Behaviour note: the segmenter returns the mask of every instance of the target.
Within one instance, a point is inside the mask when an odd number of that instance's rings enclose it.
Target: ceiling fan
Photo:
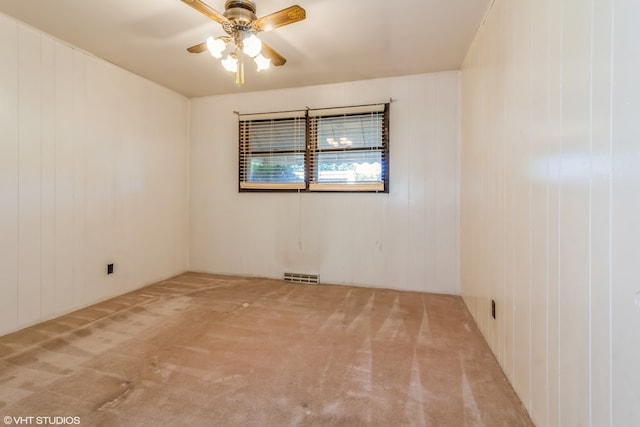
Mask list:
[[[226,35],[215,37],[209,37],[206,41],[188,48],[187,50],[192,53],[200,53],[208,50],[215,57],[220,59],[224,68],[228,71],[235,72],[237,85],[244,84],[244,62],[245,56],[253,59],[257,65],[258,71],[268,69],[271,63],[275,66],[281,66],[286,63],[286,59],[276,51],[257,37],[258,33],[268,31],[306,19],[306,11],[297,4],[257,19],[255,2],[251,0],[226,0],[225,5],[225,11],[222,15],[201,0],[180,0],[183,2],[213,20],[221,24]]]

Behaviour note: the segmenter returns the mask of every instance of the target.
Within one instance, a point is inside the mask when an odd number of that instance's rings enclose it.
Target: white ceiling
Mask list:
[[[258,16],[263,16],[297,3],[307,11],[306,20],[262,34],[261,37],[288,60],[286,65],[258,73],[251,66],[247,67],[245,86],[236,87],[232,73],[225,72],[220,63],[207,53],[193,54],[187,52],[186,48],[205,40],[208,35],[224,35],[219,25],[178,0],[0,0],[0,11],[14,17],[75,46],[189,97],[321,84],[459,69],[491,0],[256,0]],[[224,12],[224,0],[205,0],[215,11]]]

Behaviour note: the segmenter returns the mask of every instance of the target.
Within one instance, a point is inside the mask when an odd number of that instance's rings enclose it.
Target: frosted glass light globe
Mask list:
[[[243,52],[250,57],[254,58],[261,52],[262,48],[262,41],[254,34],[249,35],[251,36],[243,38]]]

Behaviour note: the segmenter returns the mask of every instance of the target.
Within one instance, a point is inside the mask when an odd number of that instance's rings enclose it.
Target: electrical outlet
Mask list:
[[[493,319],[496,319],[496,305],[495,300],[492,299],[491,302],[491,314]]]
[[[114,273],[114,264],[107,264],[107,274],[109,275]]]

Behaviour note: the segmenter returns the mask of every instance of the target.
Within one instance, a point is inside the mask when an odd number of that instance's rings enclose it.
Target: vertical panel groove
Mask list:
[[[529,268],[528,275],[528,323],[527,327],[528,335],[528,378],[529,398],[528,407],[533,409],[533,322],[533,180],[529,179],[528,188],[528,220],[529,224],[528,233],[528,264]],[[533,115],[534,107],[534,93],[533,89],[534,85],[533,75],[534,65],[534,36],[533,32],[534,24],[534,15],[530,3],[528,12],[529,18],[529,24],[528,28],[529,36],[529,123],[534,124],[534,119]],[[533,125],[528,128],[528,158],[533,159]]]
[[[58,52],[54,43],[52,48],[53,60],[52,80],[53,82],[53,123],[52,130],[53,134],[52,138],[53,144],[53,175],[54,179],[53,190],[53,203],[52,207],[53,225],[53,250],[51,255],[53,259],[53,266],[51,282],[52,290],[52,314],[57,314],[56,303],[58,296],[58,291],[57,287],[58,281],[58,271],[56,265],[58,242],[58,225],[59,215],[57,207],[58,199],[58,188],[57,183],[60,178],[58,172],[58,134],[57,129],[59,125],[59,103],[58,94],[56,88],[56,71],[59,65]]]
[[[38,264],[39,276],[38,290],[39,298],[39,305],[38,316],[35,321],[40,321],[43,317],[43,306],[42,302],[43,292],[43,274],[42,270],[43,262],[43,222],[42,218],[43,206],[43,182],[44,170],[43,147],[44,142],[43,129],[44,116],[42,107],[44,100],[42,75],[40,77],[39,82],[39,86],[40,128],[40,133],[39,137],[40,141],[39,147],[40,169],[39,196],[39,210],[38,208],[40,229],[39,232],[39,260]],[[38,34],[39,38],[40,49],[39,62],[38,66],[42,74],[43,66],[42,34]]]
[[[21,209],[21,200],[20,195],[21,183],[20,174],[21,156],[20,152],[21,138],[21,90],[20,56],[22,51],[20,48],[20,27],[18,24],[16,28],[17,35],[16,40],[17,64],[17,79],[16,83],[17,93],[17,103],[16,107],[17,111],[17,182],[16,191],[17,221],[16,260],[16,303],[16,325],[20,325],[20,294],[21,272],[20,266],[21,254],[20,255],[21,227],[20,215]]]
[[[589,158],[590,163],[589,167],[588,198],[588,227],[589,231],[588,246],[588,309],[588,377],[588,419],[589,427],[593,426],[593,394],[592,385],[593,359],[592,348],[593,335],[592,312],[593,308],[592,299],[593,285],[592,281],[593,269],[593,196],[593,164],[594,160],[593,145],[593,107],[594,85],[593,79],[594,71],[594,34],[595,30],[594,23],[594,0],[591,0],[590,15],[590,26],[589,77]]]
[[[546,185],[546,235],[545,248],[546,252],[545,297],[546,306],[545,325],[546,360],[545,367],[545,377],[546,409],[544,416],[547,426],[550,426],[551,406],[550,379],[551,372],[550,367],[551,363],[550,329],[550,323],[551,305],[550,301],[551,269],[551,249],[550,245],[552,244],[550,223],[551,219],[550,211],[551,207],[551,177],[552,173],[550,164],[552,137],[552,81],[551,77],[552,63],[552,39],[551,35],[552,25],[551,17],[547,17],[547,127],[547,147],[546,176],[547,180]],[[548,0],[547,5],[547,14],[551,13],[552,5],[555,0]]]
[[[562,188],[560,183],[562,176],[562,153],[563,134],[560,129],[558,152],[559,157],[558,176],[558,210],[557,214],[558,230],[557,242],[558,264],[557,280],[558,288],[557,321],[558,340],[557,344],[558,352],[557,362],[558,382],[557,388],[558,398],[558,414],[557,425],[562,427],[562,374],[562,338],[562,294],[560,290],[563,284],[562,279],[562,241],[561,237],[562,233],[561,227],[562,221]],[[560,14],[559,18],[560,26],[559,55],[560,60],[559,69],[559,117],[558,122],[562,128],[563,118],[563,97],[564,89],[563,85],[564,81],[564,63],[563,59],[564,53],[564,0],[560,0]]]
[[[613,242],[614,188],[613,176],[614,164],[614,151],[613,147],[614,135],[614,94],[615,82],[614,78],[615,66],[615,49],[616,29],[615,24],[616,4],[616,0],[611,0],[611,33],[610,56],[610,64],[609,99],[610,103],[609,120],[610,125],[609,130],[609,223],[609,249],[608,253],[609,273],[608,277],[609,299],[609,421],[610,427],[614,427],[613,401],[614,397],[613,380],[613,295]]]

